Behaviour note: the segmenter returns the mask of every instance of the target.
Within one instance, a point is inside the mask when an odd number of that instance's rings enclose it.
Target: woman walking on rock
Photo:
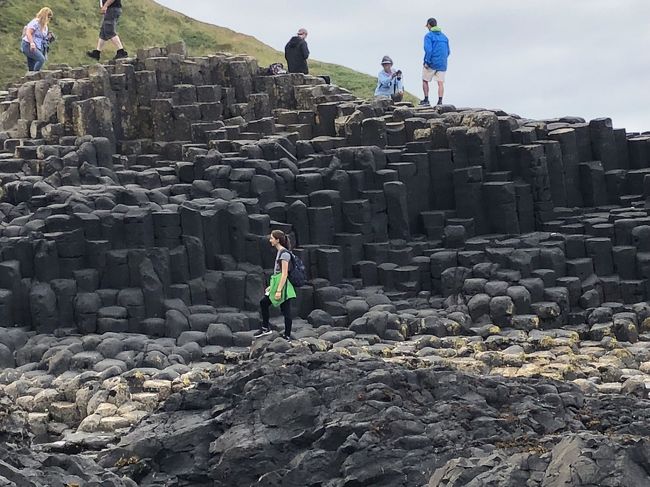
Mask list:
[[[262,321],[261,327],[255,336],[260,337],[271,333],[269,319],[271,306],[277,307],[279,306],[284,318],[285,328],[282,337],[287,340],[291,340],[291,330],[292,326],[291,309],[291,300],[296,298],[296,291],[288,278],[289,270],[292,259],[292,255],[290,251],[289,239],[285,233],[279,230],[274,230],[269,237],[269,242],[277,251],[274,267],[274,271],[264,296],[260,302]]]
[[[44,7],[37,13],[36,17],[27,24],[23,30],[23,36],[21,44],[21,52],[26,56],[28,68],[30,72],[40,71],[47,59],[47,51],[48,45],[52,38],[48,25],[54,15],[52,11],[49,7]]]

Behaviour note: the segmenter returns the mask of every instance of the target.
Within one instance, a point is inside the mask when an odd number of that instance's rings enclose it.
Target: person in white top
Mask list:
[[[21,43],[21,51],[26,57],[29,71],[40,71],[47,59],[47,48],[49,43],[53,37],[49,30],[49,23],[53,17],[53,13],[50,8],[44,7],[37,13],[36,17],[25,26],[23,30],[23,35]]]

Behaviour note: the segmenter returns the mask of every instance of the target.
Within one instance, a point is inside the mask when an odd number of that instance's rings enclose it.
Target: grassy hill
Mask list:
[[[57,40],[50,54],[48,64],[63,63],[74,65],[87,64],[89,60],[85,56],[85,51],[94,48],[97,40],[100,17],[97,0],[4,0],[0,0],[0,88],[26,71],[25,58],[19,50],[20,35],[24,26],[42,6],[48,5],[55,14],[50,28],[57,35]],[[219,51],[248,54],[257,58],[262,66],[277,62],[285,62],[283,54],[251,36],[235,32],[229,29],[200,22],[159,5],[152,0],[129,0],[125,4],[124,14],[120,22],[119,32],[127,50],[133,53],[140,47],[162,46],[183,39],[191,55],[203,55]],[[310,60],[310,71],[314,74],[329,74],[332,78],[332,82],[347,89],[364,98],[372,96],[376,83],[375,78],[342,66]],[[111,44],[105,50],[112,56],[114,51]]]

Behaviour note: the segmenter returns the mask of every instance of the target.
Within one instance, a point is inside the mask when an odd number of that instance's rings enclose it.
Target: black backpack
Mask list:
[[[303,286],[307,283],[307,273],[306,268],[302,260],[292,252],[286,249],[284,250],[290,254],[291,261],[291,265],[289,266],[288,277],[289,280],[294,287],[298,287]]]

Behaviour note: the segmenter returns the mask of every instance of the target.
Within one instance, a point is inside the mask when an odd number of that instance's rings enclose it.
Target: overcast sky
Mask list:
[[[460,106],[498,108],[530,118],[546,118],[567,115],[581,116],[589,119],[604,116],[612,117],[615,127],[624,127],[631,131],[650,130],[650,0],[461,0],[438,2],[422,0],[273,0],[158,0],[164,5],[203,21],[227,27],[255,37],[281,51],[289,38],[300,27],[306,27],[310,34],[308,40],[313,58],[347,66],[376,76],[382,55],[389,54],[405,75],[407,90],[421,97],[422,42],[426,18],[434,16],[450,39],[452,54],[449,63],[445,101]]]

